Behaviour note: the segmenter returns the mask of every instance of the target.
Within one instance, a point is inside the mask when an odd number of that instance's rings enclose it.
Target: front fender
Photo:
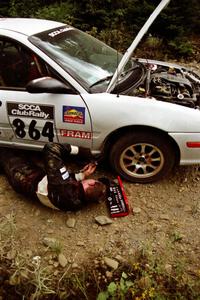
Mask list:
[[[130,126],[144,126],[157,129],[167,133],[200,133],[200,111],[195,109],[160,101],[154,99],[134,97],[123,95],[115,95],[107,93],[103,93],[101,94],[88,94],[82,95],[88,107],[91,116],[93,136],[93,149],[100,149],[106,138],[108,136],[113,132],[122,128]]]

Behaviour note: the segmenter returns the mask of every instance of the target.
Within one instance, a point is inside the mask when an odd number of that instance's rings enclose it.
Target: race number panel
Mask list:
[[[54,106],[33,104],[27,103],[15,103],[7,102],[7,112],[10,124],[17,139],[32,140],[44,142],[50,142],[54,141],[56,129],[55,131],[54,108]]]

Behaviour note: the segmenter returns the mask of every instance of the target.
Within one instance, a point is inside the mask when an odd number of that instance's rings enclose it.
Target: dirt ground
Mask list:
[[[124,182],[125,191],[128,197],[130,208],[130,214],[125,217],[112,219],[112,224],[102,226],[96,223],[95,217],[102,215],[109,217],[109,211],[106,203],[95,204],[75,213],[70,212],[66,213],[46,208],[39,203],[35,203],[13,191],[3,174],[0,175],[0,213],[1,219],[11,215],[14,216],[17,239],[15,249],[19,254],[28,253],[31,259],[35,256],[39,256],[49,264],[52,264],[51,257],[45,256],[45,238],[57,239],[62,247],[62,252],[69,264],[76,268],[80,268],[82,264],[96,257],[105,256],[115,259],[123,259],[132,258],[138,249],[147,249],[156,255],[164,258],[167,264],[176,263],[180,258],[184,260],[189,271],[195,271],[200,269],[200,171],[198,165],[188,167],[179,167],[165,179],[156,183],[143,185]],[[113,178],[113,174],[103,168],[96,171],[96,177],[107,176]]]

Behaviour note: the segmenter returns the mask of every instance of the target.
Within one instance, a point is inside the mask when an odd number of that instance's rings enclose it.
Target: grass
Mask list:
[[[7,252],[12,250],[14,246],[14,238],[16,230],[15,221],[15,217],[13,213],[10,214],[5,216],[0,219],[0,241],[1,245],[0,250],[0,256],[1,258],[4,257]]]
[[[96,269],[92,269],[91,266],[87,266],[81,271],[77,273],[73,272],[69,265],[65,271],[60,270],[59,275],[55,278],[48,268],[43,266],[39,263],[35,265],[25,265],[23,260],[13,263],[11,268],[6,275],[10,278],[8,286],[4,286],[5,294],[16,297],[7,299],[29,299],[33,300],[46,299],[80,299],[91,300],[96,299],[100,300],[115,299],[126,300],[124,299],[145,300],[180,299],[191,300],[200,299],[200,272],[196,272],[194,276],[189,276],[184,268],[184,264],[180,262],[173,266],[171,273],[167,273],[164,267],[160,261],[156,259],[152,259],[140,252],[137,255],[134,261],[121,265],[119,269],[113,272],[113,277],[109,280],[105,280],[106,276],[106,270],[100,266]],[[18,294],[22,298],[17,298]]]
[[[191,211],[192,215],[198,217],[198,215],[200,211],[200,202],[196,200],[193,204],[191,208]]]
[[[150,250],[150,246],[143,247],[135,253],[133,258],[120,265],[116,271],[108,270],[105,266],[101,264],[102,258],[94,258],[100,262],[96,264],[90,262],[79,271],[74,271],[70,263],[65,268],[50,266],[46,262],[44,258],[49,253],[55,256],[55,261],[62,248],[60,244],[55,247],[50,248],[45,252],[31,258],[22,253],[15,251],[15,255],[7,257],[7,254],[15,250],[16,242],[16,227],[14,213],[0,219],[0,298],[12,300],[24,299],[35,300],[57,299],[84,300],[105,300],[109,299],[116,300],[152,300],[200,300],[200,270],[194,268],[193,272],[188,272],[186,260],[177,258],[175,262],[169,265],[167,257],[158,256]],[[174,235],[171,238],[171,244],[174,246],[177,242],[181,241],[179,233],[173,231]],[[170,251],[169,246],[165,251]]]

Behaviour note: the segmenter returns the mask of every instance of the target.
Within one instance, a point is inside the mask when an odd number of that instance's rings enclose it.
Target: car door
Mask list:
[[[29,148],[36,148],[41,147],[47,142],[55,142],[68,143],[81,146],[91,147],[92,141],[91,121],[87,107],[79,94],[72,88],[70,94],[42,93],[31,93],[27,92],[26,88],[27,83],[34,79],[46,76],[50,76],[60,80],[58,74],[49,66],[27,48],[13,40],[4,37],[0,39],[0,71],[0,145],[11,145]]]

